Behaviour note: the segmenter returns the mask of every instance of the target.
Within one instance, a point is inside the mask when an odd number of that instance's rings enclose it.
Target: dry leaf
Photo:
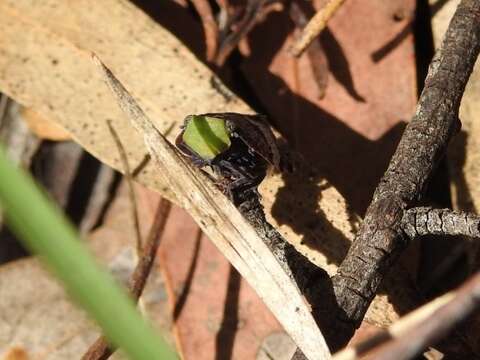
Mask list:
[[[399,23],[392,19],[393,13],[385,8],[395,0],[384,1],[346,1],[330,21],[328,28],[317,41],[322,47],[327,60],[329,81],[324,98],[318,99],[318,86],[307,55],[295,60],[287,51],[292,42],[293,25],[287,13],[278,14],[256,27],[249,38],[253,54],[243,62],[242,69],[254,92],[280,129],[289,139],[292,145],[320,170],[322,175],[340,192],[354,211],[362,215],[369,204],[375,187],[386,168],[407,121],[413,116],[416,103],[416,85],[413,36],[410,32],[411,19],[407,18]],[[377,61],[371,55],[403,34],[406,28],[405,37]],[[401,0],[402,5],[413,11],[416,2]],[[270,51],[264,51],[266,42]]]
[[[11,348],[5,352],[1,358],[3,360],[27,360],[29,359],[28,355],[23,348],[19,347],[13,347]]]
[[[58,0],[40,2],[28,1],[3,1],[0,5],[0,11],[6,19],[0,26],[0,67],[3,71],[0,77],[0,88],[16,100],[38,112],[42,116],[56,121],[72,134],[73,138],[99,159],[117,168],[122,168],[106,124],[106,119],[112,119],[117,132],[124,141],[133,168],[141,164],[147,154],[141,137],[135,133],[124,119],[106,87],[102,83],[90,59],[90,52],[94,52],[102,58],[134,95],[160,131],[164,132],[171,128],[178,129],[186,114],[219,111],[247,112],[251,110],[235,96],[229,102],[209,83],[212,73],[203,65],[175,38],[156,24],[132,4],[126,1],[109,0],[100,2],[85,0],[68,3]],[[139,180],[172,196],[159,181],[149,164],[139,176]],[[108,25],[100,26],[107,18]]]
[[[136,98],[160,131],[165,132],[172,128],[177,129],[186,114],[219,111],[252,112],[250,108],[235,96],[220,93],[211,85],[212,73],[202,64],[176,39],[128,1],[108,0],[100,2],[85,0],[70,2],[55,0],[36,2],[32,0],[11,0],[0,2],[0,12],[5,15],[0,27],[0,89],[24,105],[30,107],[43,116],[56,121],[72,134],[73,138],[102,161],[117,168],[121,165],[105,122],[110,118],[125,145],[132,168],[143,164],[147,153],[142,139],[126,121],[90,61],[90,52],[94,51],[104,60]],[[313,171],[296,174],[287,178],[278,175],[264,182],[261,189],[268,216],[273,223],[278,225],[286,238],[296,244],[304,243],[301,251],[332,274],[343,257],[353,236],[353,215],[348,211],[344,200],[334,188]],[[172,194],[161,181],[149,163],[137,177],[141,182],[171,198]],[[304,214],[301,225],[285,220],[295,214]]]
[[[114,144],[105,123],[105,119],[114,119],[114,125],[125,145],[131,167],[135,168],[145,160],[147,153],[142,139],[124,119],[113,99],[97,74],[90,59],[88,51],[94,50],[112,69],[119,78],[135,96],[160,131],[178,127],[186,114],[219,111],[252,112],[249,108],[235,96],[231,96],[229,101],[210,86],[211,72],[193,57],[181,43],[130,4],[123,1],[110,0],[102,2],[83,0],[68,5],[60,0],[48,0],[41,4],[23,0],[2,2],[0,8],[9,20],[0,25],[0,68],[5,69],[0,75],[0,88],[17,100],[31,107],[44,116],[55,120],[71,132],[77,141],[101,160],[118,168],[122,168]],[[331,225],[332,233],[324,232],[320,227],[315,231],[322,242],[327,239],[334,247],[336,242],[332,235],[337,232],[337,237],[352,237],[350,217],[342,198],[330,185],[316,176],[308,186],[322,201],[320,208]],[[141,182],[171,198],[171,193],[148,164],[138,177]],[[266,180],[262,186],[267,208],[273,207],[274,195],[286,183],[278,176],[273,180]],[[306,205],[311,206],[312,193],[305,191],[299,196],[286,200],[282,206],[301,213]],[[109,17],[109,26],[97,28],[93,34],[85,31],[106,17]],[[290,231],[286,238],[300,241],[300,237]],[[299,174],[295,180],[303,180],[305,174]],[[148,74],[140,75],[148,68]],[[169,134],[172,141],[175,134]]]
[[[21,112],[22,117],[24,121],[28,124],[29,129],[38,137],[45,140],[62,141],[68,140],[71,138],[69,133],[64,130],[59,124],[48,119],[43,117],[34,111],[27,108],[23,108]]]

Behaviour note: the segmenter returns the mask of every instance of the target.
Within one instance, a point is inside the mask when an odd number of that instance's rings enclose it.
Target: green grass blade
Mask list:
[[[95,319],[111,342],[124,350],[131,360],[177,359],[175,354],[166,343],[161,340],[139,314],[133,303],[106,271],[101,270],[77,235],[74,229],[59,210],[49,202],[44,194],[29,176],[9,162],[0,146],[0,204],[11,228],[23,242],[26,247],[41,257],[51,270],[63,283],[69,294]]]

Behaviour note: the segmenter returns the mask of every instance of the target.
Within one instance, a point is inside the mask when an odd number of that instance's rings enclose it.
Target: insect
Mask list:
[[[257,187],[265,177],[269,166],[279,170],[280,162],[280,153],[274,136],[264,117],[260,115],[246,115],[234,113],[210,113],[199,115],[190,115],[185,118],[181,133],[177,136],[176,145],[183,154],[190,158],[195,165],[199,167],[209,166],[213,171],[217,184],[229,197],[237,205],[246,200],[253,192],[258,194]]]

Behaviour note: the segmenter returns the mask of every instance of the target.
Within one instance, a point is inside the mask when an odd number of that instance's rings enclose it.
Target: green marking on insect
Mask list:
[[[231,142],[229,133],[227,129],[225,120],[208,116],[196,115],[192,115],[188,120],[182,136],[183,142],[193,151],[204,160],[211,160],[226,150],[231,146]]]
[[[265,178],[269,165],[280,170],[280,152],[274,136],[264,116],[233,113],[209,113],[197,115],[190,115],[185,118],[182,129],[174,142],[183,155],[189,158],[192,164],[200,168],[209,167],[213,173],[211,177],[219,187],[232,201],[235,205],[239,205],[252,196],[258,196],[257,187]]]

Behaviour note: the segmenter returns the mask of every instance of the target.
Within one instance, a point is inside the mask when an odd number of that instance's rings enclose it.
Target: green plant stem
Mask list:
[[[106,271],[102,271],[79,238],[73,227],[56,207],[50,203],[45,195],[28,175],[10,163],[0,146],[0,205],[3,209],[10,227],[30,251],[39,255],[52,271],[63,283],[67,291],[98,323],[109,340],[117,346],[123,349],[130,359],[140,360],[177,359],[175,354],[166,343],[159,338],[136,310],[134,304]]]

